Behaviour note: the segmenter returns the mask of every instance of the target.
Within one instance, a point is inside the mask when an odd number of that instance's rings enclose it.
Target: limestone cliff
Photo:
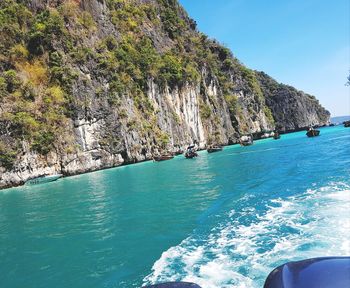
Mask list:
[[[286,131],[297,130],[310,125],[324,125],[328,123],[329,113],[321,107],[315,98],[288,86],[278,84],[265,74],[252,71],[240,63],[226,48],[197,31],[195,23],[175,0],[74,0],[69,1],[21,0],[3,0],[0,5],[0,78],[0,188],[24,183],[27,179],[45,174],[58,173],[69,175],[151,159],[153,155],[166,152],[180,153],[190,143],[196,142],[202,148],[211,143],[234,144],[242,134],[253,133],[257,138],[260,133],[277,129]]]
[[[258,72],[257,74],[267,105],[270,109],[274,117],[276,129],[286,132],[295,131],[305,129],[311,125],[314,126],[320,126],[329,124],[330,113],[320,105],[319,101],[313,96],[298,90],[293,87],[279,83],[263,72]]]

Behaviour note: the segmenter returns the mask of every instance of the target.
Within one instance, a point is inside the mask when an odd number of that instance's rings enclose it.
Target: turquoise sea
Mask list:
[[[72,287],[76,288],[129,287],[139,287],[145,284],[173,280],[183,280],[196,282],[204,288],[221,287],[262,287],[265,278],[273,268],[287,261],[326,255],[350,255],[350,128],[337,127],[321,128],[321,137],[307,138],[304,132],[283,135],[280,140],[269,139],[258,141],[251,147],[229,146],[223,152],[208,154],[204,151],[195,159],[189,159],[179,156],[172,160],[158,163],[148,162],[101,171],[63,179],[53,183],[9,189],[0,191],[0,288]]]

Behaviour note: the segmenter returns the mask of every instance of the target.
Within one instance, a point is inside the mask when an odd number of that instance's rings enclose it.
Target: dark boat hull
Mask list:
[[[275,133],[273,137],[273,139],[277,140],[281,138],[281,137],[279,133]]]
[[[320,131],[318,130],[312,130],[310,131],[309,131],[305,134],[309,137],[315,137],[320,135]]]
[[[217,147],[213,148],[208,148],[207,151],[208,153],[212,153],[221,151],[224,149],[221,147]]]
[[[350,121],[345,121],[344,123],[344,127],[350,127]]]
[[[196,157],[199,155],[195,152],[191,153],[185,153],[185,157],[188,159],[191,159]]]
[[[174,156],[170,156],[170,155],[168,156],[158,156],[153,158],[154,160],[154,161],[158,162],[163,161],[170,160],[174,158]]]
[[[270,273],[265,282],[264,288],[297,288],[301,287],[316,288],[326,288],[330,287],[335,288],[341,288],[350,287],[350,257],[324,257],[322,258],[317,258],[294,262],[287,263],[275,269]]]
[[[240,142],[240,145],[243,146],[248,146],[253,145],[253,141],[245,142],[241,141],[243,142]]]
[[[57,180],[63,176],[62,174],[56,174],[58,175],[43,176],[31,179],[25,182],[27,183],[24,184],[29,185],[35,185],[45,183],[52,182]]]

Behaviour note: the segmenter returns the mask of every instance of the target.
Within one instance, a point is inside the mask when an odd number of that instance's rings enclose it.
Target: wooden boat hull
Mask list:
[[[29,185],[35,185],[45,183],[52,182],[57,180],[63,176],[62,174],[59,174],[55,175],[47,176],[37,177],[29,180],[24,184]]]
[[[212,153],[221,151],[224,149],[221,147],[216,147],[212,148],[208,148],[207,151],[208,153]]]
[[[248,146],[253,145],[253,141],[241,141],[240,144],[242,146]]]
[[[310,131],[309,131],[305,134],[309,137],[315,137],[320,135],[320,131],[318,130],[312,130]]]
[[[190,159],[197,157],[199,155],[195,152],[191,153],[185,153],[185,158]]]
[[[167,155],[163,156],[158,156],[153,158],[154,161],[158,162],[163,161],[170,160],[174,158],[175,157],[170,155]]]

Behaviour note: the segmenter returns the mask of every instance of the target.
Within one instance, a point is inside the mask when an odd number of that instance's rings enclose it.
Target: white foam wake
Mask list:
[[[350,254],[349,232],[350,228],[350,187],[343,183],[333,183],[326,187],[307,191],[301,196],[284,199],[274,199],[268,203],[264,213],[260,215],[254,207],[240,212],[231,211],[227,216],[228,221],[221,224],[214,228],[206,235],[196,234],[186,239],[177,246],[171,248],[163,253],[159,260],[154,263],[151,274],[144,278],[144,284],[151,284],[168,281],[189,281],[197,283],[204,288],[231,287],[262,287],[265,278],[272,269],[288,261],[321,256],[342,256]]]

